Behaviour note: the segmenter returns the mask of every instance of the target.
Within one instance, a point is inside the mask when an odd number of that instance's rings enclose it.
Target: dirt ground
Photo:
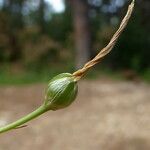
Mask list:
[[[55,111],[51,111],[36,119],[28,123],[28,127],[16,130],[0,135],[0,150],[150,150],[150,85],[144,83],[140,83],[121,81],[104,81],[98,80],[96,81],[82,81],[79,85],[79,94],[75,102],[69,107],[63,110]],[[41,104],[45,85],[36,84],[36,85],[13,87],[0,87],[0,126],[1,126],[17,119],[33,110]]]

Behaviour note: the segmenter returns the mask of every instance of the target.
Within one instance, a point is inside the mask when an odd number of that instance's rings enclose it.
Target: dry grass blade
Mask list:
[[[101,61],[101,59],[111,51],[115,45],[119,37],[124,30],[130,18],[133,11],[134,6],[134,2],[136,1],[133,0],[131,4],[129,5],[128,10],[126,14],[121,23],[119,28],[113,36],[112,38],[106,47],[103,48],[97,55],[97,56],[85,64],[82,69],[80,69],[77,71],[72,74],[75,76],[75,77],[77,81],[81,79],[82,75],[83,77],[87,71],[92,67]]]

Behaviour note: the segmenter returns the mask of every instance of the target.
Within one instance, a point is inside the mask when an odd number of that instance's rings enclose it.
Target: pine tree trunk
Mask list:
[[[44,16],[45,18],[45,5],[46,7],[45,2],[44,0],[40,0],[38,11],[39,15],[38,23],[40,28],[41,33],[45,33],[46,32],[45,25],[46,24],[45,20]]]
[[[75,37],[74,35],[75,40],[76,56],[76,67],[77,69],[81,67],[88,61],[90,57],[91,43],[91,38],[90,25],[88,11],[88,5],[87,0],[71,0],[69,1],[73,10],[74,28]]]

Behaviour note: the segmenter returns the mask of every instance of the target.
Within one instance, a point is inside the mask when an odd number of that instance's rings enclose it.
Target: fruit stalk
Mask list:
[[[43,105],[41,106],[37,109],[31,113],[20,119],[10,124],[0,128],[0,133],[2,133],[10,130],[19,128],[20,127],[27,122],[39,116],[40,115],[41,115],[47,111],[47,108]]]

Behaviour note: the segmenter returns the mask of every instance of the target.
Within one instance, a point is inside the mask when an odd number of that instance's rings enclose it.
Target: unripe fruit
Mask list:
[[[45,100],[45,104],[48,109],[52,110],[56,110],[64,108],[70,105],[75,99],[77,94],[78,88],[77,83],[73,75],[69,73],[62,73],[58,75],[51,79],[49,83],[46,91]]]

